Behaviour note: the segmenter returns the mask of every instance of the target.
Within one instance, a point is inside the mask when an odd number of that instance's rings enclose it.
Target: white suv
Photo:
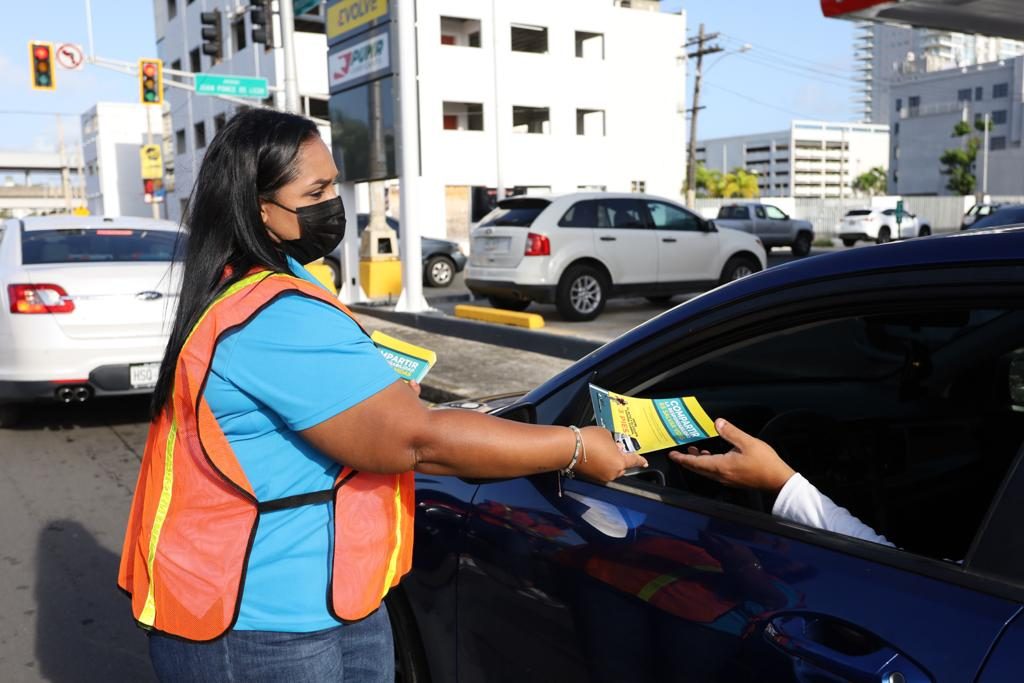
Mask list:
[[[517,197],[504,200],[473,229],[466,285],[474,294],[486,296],[495,307],[523,311],[531,302],[554,303],[566,320],[591,320],[599,315],[609,297],[643,296],[654,301],[664,301],[676,294],[705,290],[763,269],[766,265],[766,253],[761,241],[748,233],[722,228],[667,199],[643,194],[575,193],[566,195]]]
[[[897,239],[907,239],[915,237],[924,237],[931,234],[931,227],[928,220],[922,217],[905,211],[900,222],[896,222],[896,209],[874,209],[855,209],[848,211],[837,227],[838,236],[846,247],[852,247],[858,241],[872,241],[881,244]]]

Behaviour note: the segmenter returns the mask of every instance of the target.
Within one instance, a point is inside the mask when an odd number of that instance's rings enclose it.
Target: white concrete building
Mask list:
[[[886,167],[888,163],[889,126],[857,123],[794,120],[787,130],[765,133],[710,139],[698,142],[697,161],[710,170],[726,173],[738,167],[757,174],[761,196],[809,198],[846,197],[854,195],[850,185],[857,176],[876,166]]]
[[[151,139],[153,143],[160,144],[163,139],[163,119],[160,107],[131,103],[99,102],[81,116],[83,162],[87,208],[94,215],[152,217],[152,207],[144,202],[141,174],[140,148]]]
[[[283,73],[283,55],[281,49],[271,49],[253,42],[250,3],[245,0],[153,0],[158,54],[166,68],[194,72],[266,77],[272,88],[278,85],[278,75]],[[179,220],[207,146],[216,133],[241,105],[209,96],[193,94],[167,85],[165,92],[169,121],[167,126],[169,138],[164,162],[174,182],[168,187],[167,214],[171,220]],[[329,140],[326,124],[327,97],[326,41],[320,7],[296,19],[295,39],[299,90],[304,113],[326,121],[321,132]],[[215,10],[222,12],[222,57],[218,61],[202,53],[201,13]],[[279,108],[284,109],[284,92],[272,92],[271,98]],[[280,46],[280,31],[275,14],[273,28],[274,44]],[[165,81],[173,80],[173,76],[165,75]]]
[[[419,119],[423,175],[418,198],[425,234],[465,241],[472,188],[505,188],[507,192],[571,192],[581,190],[642,191],[679,198],[685,174],[686,125],[684,116],[685,60],[679,60],[686,37],[685,16],[658,11],[658,2],[611,2],[607,0],[495,0],[435,0],[418,4]]]
[[[945,150],[964,143],[952,136],[953,128],[961,119],[973,123],[990,114],[992,125],[989,142],[988,193],[992,195],[1024,195],[1024,56],[1013,59],[970,67],[914,75],[892,89],[892,137],[890,169],[890,189],[894,194],[913,195],[951,195],[946,186],[949,178],[941,173],[940,157]],[[984,152],[980,149],[975,166],[978,189],[982,189]],[[983,136],[972,128],[971,135]]]
[[[858,24],[854,45],[854,54],[858,85],[857,103],[863,120],[875,123],[892,123],[890,91],[892,86],[913,75],[975,65],[1012,58],[1024,53],[1024,41],[878,23],[865,23]]]

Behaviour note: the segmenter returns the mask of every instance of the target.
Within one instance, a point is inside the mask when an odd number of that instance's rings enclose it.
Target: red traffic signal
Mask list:
[[[31,68],[31,85],[34,90],[55,90],[55,84],[53,63],[54,57],[52,43],[33,41],[29,43]]]
[[[163,98],[162,69],[162,60],[156,59],[140,59],[138,63],[140,101],[144,104],[158,105],[162,104]]]

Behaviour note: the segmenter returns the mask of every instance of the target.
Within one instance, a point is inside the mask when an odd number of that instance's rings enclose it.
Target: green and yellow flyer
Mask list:
[[[436,353],[427,349],[397,339],[379,331],[373,331],[371,338],[385,359],[402,378],[408,381],[421,382],[436,361]]]
[[[643,399],[616,394],[591,384],[590,392],[597,424],[611,431],[616,441],[625,452],[643,454],[718,436],[712,421],[695,397]]]

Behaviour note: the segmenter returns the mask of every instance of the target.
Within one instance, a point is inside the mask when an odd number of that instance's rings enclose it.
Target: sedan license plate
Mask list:
[[[132,389],[141,388],[148,388],[156,385],[161,363],[145,363],[143,364],[134,364],[129,366],[130,374],[130,385]]]
[[[482,252],[489,254],[503,254],[509,252],[510,241],[510,237],[483,237]]]

